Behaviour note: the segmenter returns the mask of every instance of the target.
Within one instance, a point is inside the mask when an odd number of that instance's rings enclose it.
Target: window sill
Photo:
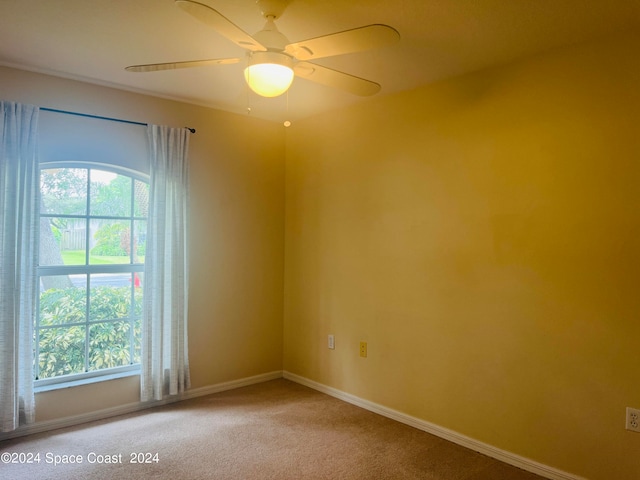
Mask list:
[[[34,386],[34,393],[38,393],[62,389],[85,385],[127,377],[140,375],[140,365],[136,365],[125,370],[113,371],[112,373],[108,373],[83,377],[84,374],[80,375],[80,379],[78,375],[72,376],[70,375],[68,379],[56,381],[50,384],[47,380],[40,382],[47,382],[38,386],[38,380]]]

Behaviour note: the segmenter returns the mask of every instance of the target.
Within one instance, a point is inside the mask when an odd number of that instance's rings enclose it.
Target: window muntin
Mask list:
[[[41,165],[40,252],[37,272],[40,291],[36,322],[36,349],[35,356],[36,386],[110,374],[138,366],[140,359],[140,339],[148,199],[148,184],[143,176],[130,171],[105,165],[76,163]]]

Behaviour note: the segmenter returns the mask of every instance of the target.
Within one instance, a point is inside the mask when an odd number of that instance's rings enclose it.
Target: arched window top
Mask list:
[[[67,168],[84,169],[91,169],[109,172],[131,177],[146,182],[150,181],[148,173],[120,165],[81,160],[65,160],[63,161],[44,161],[40,162],[40,170]]]
[[[43,163],[40,167],[41,193],[41,213],[52,215],[77,215],[127,217],[146,217],[148,208],[148,175],[127,168],[111,165],[73,161]]]

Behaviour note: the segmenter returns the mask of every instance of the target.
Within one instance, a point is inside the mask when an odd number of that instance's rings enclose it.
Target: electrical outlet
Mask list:
[[[360,357],[367,357],[367,343],[365,342],[360,342]]]
[[[335,340],[334,335],[330,335],[332,334],[328,335],[328,348],[331,349],[335,349]]]
[[[631,431],[640,432],[640,410],[628,407],[626,409],[626,429]]]

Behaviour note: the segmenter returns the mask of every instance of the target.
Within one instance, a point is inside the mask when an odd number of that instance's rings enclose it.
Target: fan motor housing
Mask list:
[[[284,53],[276,51],[257,51],[253,52],[249,52],[248,65],[265,64],[263,63],[275,64],[285,66],[293,69],[294,62],[292,57]]]
[[[272,18],[268,18],[266,23],[262,30],[254,34],[252,37],[270,50],[274,50],[283,51],[288,44],[290,43],[286,36],[279,31]]]

